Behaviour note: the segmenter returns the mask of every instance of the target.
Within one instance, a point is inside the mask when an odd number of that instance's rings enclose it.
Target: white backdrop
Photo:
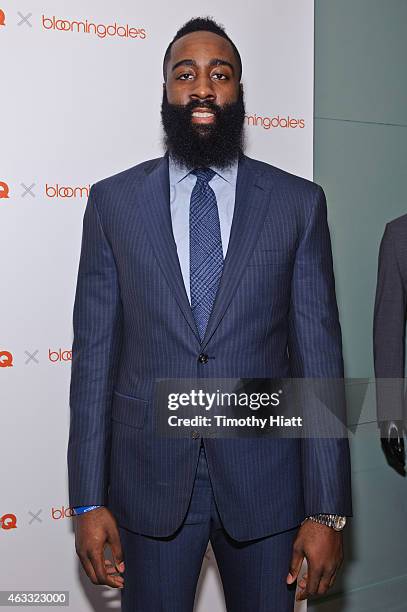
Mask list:
[[[179,27],[192,16],[209,15],[224,25],[242,55],[247,116],[248,154],[312,180],[313,134],[313,0],[206,0],[204,13],[201,2],[174,0],[170,3],[94,0],[0,0],[1,122],[0,159],[0,238],[2,250],[0,282],[0,474],[0,590],[70,590],[70,608],[82,612],[120,608],[118,591],[90,584],[76,557],[68,503],[66,457],[69,420],[68,400],[72,335],[72,312],[84,209],[90,184],[161,153],[160,109],[162,90],[162,60],[165,48]],[[224,604],[216,566],[209,550],[202,569],[197,596],[196,612],[223,612]],[[109,35],[102,36],[110,23]]]

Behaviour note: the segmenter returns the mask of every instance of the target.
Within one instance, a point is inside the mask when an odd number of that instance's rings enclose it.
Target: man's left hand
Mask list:
[[[307,561],[308,568],[307,572],[298,583],[299,592],[296,597],[298,601],[307,599],[310,595],[324,595],[333,584],[343,559],[343,537],[342,532],[336,531],[331,527],[307,519],[300,528],[294,543],[290,569],[287,579],[287,584],[293,584],[298,576],[304,557]]]

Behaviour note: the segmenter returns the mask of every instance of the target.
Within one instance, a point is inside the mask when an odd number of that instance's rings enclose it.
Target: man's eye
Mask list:
[[[182,80],[187,80],[188,76],[189,77],[192,77],[193,75],[189,73],[184,73],[180,74],[177,78],[177,79]],[[187,77],[187,78],[183,78],[186,77]]]
[[[220,77],[216,79],[218,80],[225,80],[229,78],[224,74],[222,73],[216,73],[214,74],[213,75],[213,76],[218,77]]]

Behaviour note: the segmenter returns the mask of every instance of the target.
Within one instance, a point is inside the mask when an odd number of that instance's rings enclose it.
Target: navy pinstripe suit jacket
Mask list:
[[[71,419],[68,452],[70,506],[101,504],[108,506],[121,526],[151,536],[168,536],[178,528],[188,508],[200,446],[199,438],[168,439],[156,435],[153,426],[153,394],[155,378],[235,378],[343,377],[341,333],[336,302],[331,250],[324,192],[319,185],[243,155],[239,160],[234,217],[219,291],[201,344],[183,282],[172,231],[169,203],[168,155],[141,164],[92,185],[84,217],[82,243],[73,317],[74,332],[70,398]],[[206,439],[205,444],[215,498],[226,530],[237,540],[254,539],[297,526],[307,515],[319,513],[351,514],[349,446],[347,439],[316,440],[256,438]],[[197,360],[203,351],[210,357],[205,364]]]

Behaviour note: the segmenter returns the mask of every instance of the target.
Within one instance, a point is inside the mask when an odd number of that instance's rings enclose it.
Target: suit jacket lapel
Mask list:
[[[172,229],[172,224],[170,208],[170,194],[168,160],[168,154],[158,160],[154,167],[147,170],[148,174],[141,184],[141,198],[142,206],[140,207],[144,221],[146,230],[160,266],[179,306],[186,320],[200,343],[199,333],[192,312],[184,284],[182,273],[179,262],[176,245]]]
[[[206,346],[215,331],[228,308],[256,244],[266,216],[271,186],[263,181],[261,175],[254,170],[250,159],[244,155],[240,157],[237,178],[235,204],[229,242],[220,283],[214,304],[202,343],[202,349]]]
[[[170,194],[168,164],[168,154],[158,160],[153,167],[148,169],[146,179],[140,184],[142,205],[141,210],[147,232],[158,261],[177,302],[186,320],[202,349],[206,346],[225,313],[229,305],[255,245],[263,224],[269,198],[270,186],[263,181],[261,175],[256,173],[251,164],[251,160],[245,156],[240,157],[237,178],[235,206],[228,247],[219,288],[203,340],[201,343],[184,284],[173,233],[170,208]]]

